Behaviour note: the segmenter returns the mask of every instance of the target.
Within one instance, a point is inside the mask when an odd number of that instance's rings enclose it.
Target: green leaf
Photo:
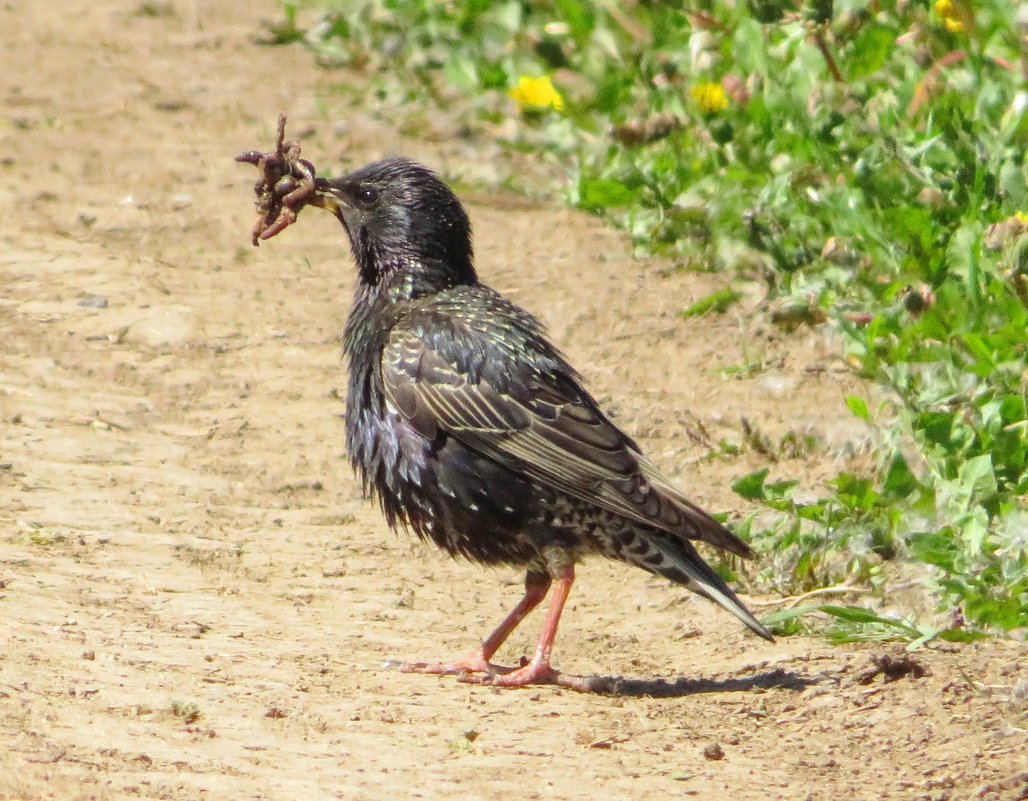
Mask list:
[[[740,478],[731,485],[734,492],[748,500],[759,500],[765,497],[764,483],[769,473],[769,468],[763,468]]]
[[[997,486],[991,454],[983,454],[965,461],[959,466],[957,474],[959,484],[970,487],[971,498],[980,502],[990,498],[997,493]]]
[[[985,341],[984,337],[978,333],[968,332],[959,337],[975,360],[975,370],[981,377],[988,377],[996,367],[993,349]]]
[[[724,287],[698,300],[679,313],[679,317],[684,318],[704,315],[711,312],[723,313],[740,299],[741,295],[730,287]]]
[[[877,613],[872,610],[860,607],[847,606],[823,605],[816,608],[820,611],[830,615],[838,619],[855,623],[875,623],[888,622]]]
[[[896,453],[890,462],[882,486],[883,494],[892,499],[900,499],[905,498],[915,491],[918,486],[917,479],[913,476],[905,459],[902,454]]]
[[[794,479],[785,479],[767,484],[763,487],[766,500],[785,500],[790,497],[794,488],[799,485],[799,481]]]
[[[942,446],[948,450],[952,446],[953,438],[953,426],[955,419],[955,414],[951,412],[923,412],[914,421],[914,428],[929,441]]]
[[[981,273],[979,260],[981,229],[980,225],[966,223],[956,230],[950,239],[946,254],[949,264],[950,273],[958,277],[963,281],[966,300],[970,301],[972,308],[977,307],[983,300]]]
[[[865,401],[858,396],[850,395],[845,400],[848,407],[853,414],[858,418],[866,422],[871,423],[870,415]]]
[[[864,27],[860,34],[853,43],[852,53],[847,63],[847,77],[851,79],[862,79],[880,70],[884,66],[889,55],[895,46],[895,41],[897,33],[893,28],[876,24],[871,24]]]
[[[950,642],[968,643],[983,639],[989,636],[982,632],[969,631],[965,629],[947,629],[939,632],[939,639]]]
[[[941,634],[941,630],[933,627],[928,627],[917,637],[910,642],[905,650],[912,651],[922,647],[936,638]]]
[[[587,210],[599,211],[604,209],[629,205],[635,202],[638,196],[638,192],[615,179],[598,178],[600,179],[582,179],[579,186],[579,202],[582,207]]]
[[[502,91],[507,88],[511,81],[510,77],[502,65],[498,64],[490,64],[480,65],[479,72],[482,90]]]
[[[479,77],[475,63],[469,59],[457,57],[447,62],[445,72],[448,82],[457,87],[467,91],[477,89],[480,85]]]
[[[580,42],[586,40],[593,29],[595,22],[594,10],[591,3],[584,3],[577,0],[556,0],[556,8],[567,24],[573,37]]]
[[[736,30],[733,43],[733,55],[735,62],[744,73],[750,73],[766,78],[770,73],[770,62],[767,51],[767,45],[761,25],[755,19],[743,19],[739,24]]]
[[[852,474],[844,472],[828,483],[836,487],[838,499],[850,509],[866,511],[872,509],[879,497],[870,479],[858,477]]]
[[[934,533],[923,533],[912,535],[907,542],[911,551],[920,561],[940,568],[949,573],[956,572],[960,550],[951,529],[945,529]]]
[[[799,606],[781,610],[768,614],[761,618],[760,622],[770,628],[776,627],[782,624],[812,613],[818,611],[818,607],[814,606]]]
[[[814,606],[807,605],[777,611],[762,618],[761,623],[775,631],[784,630],[792,634],[796,628],[787,626],[801,617],[817,613],[825,614],[840,621],[842,625],[828,632],[834,641],[840,643],[871,639],[902,639],[911,641],[911,647],[918,647],[936,636],[940,632],[931,628],[921,629],[907,621],[884,617],[873,610],[861,607],[825,604]]]
[[[919,638],[923,636],[923,632],[908,622],[885,617],[870,609],[852,606],[846,606],[822,605],[819,610],[829,615],[850,624],[871,625],[893,629],[909,638]]]

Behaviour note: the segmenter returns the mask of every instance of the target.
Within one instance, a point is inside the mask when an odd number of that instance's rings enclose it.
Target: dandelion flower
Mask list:
[[[561,111],[565,108],[563,97],[553,84],[549,76],[536,77],[520,76],[516,87],[507,92],[522,112],[536,112],[548,109]]]
[[[704,113],[712,114],[728,109],[729,102],[723,87],[717,83],[700,83],[693,86],[690,91],[692,99]]]
[[[954,33],[962,33],[965,29],[961,11],[952,0],[936,0],[934,7],[935,13],[938,15],[947,31]]]

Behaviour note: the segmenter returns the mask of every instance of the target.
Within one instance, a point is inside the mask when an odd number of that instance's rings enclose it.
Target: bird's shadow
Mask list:
[[[603,676],[573,677],[575,685],[568,688],[609,696],[628,697],[676,698],[704,694],[715,694],[758,690],[781,689],[800,691],[818,682],[818,679],[806,677],[791,671],[777,669],[746,677],[722,679],[702,679],[680,677],[674,680],[658,679],[645,679]]]

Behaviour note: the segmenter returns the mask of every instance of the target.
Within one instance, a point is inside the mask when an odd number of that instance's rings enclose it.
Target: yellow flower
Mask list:
[[[509,96],[515,101],[521,111],[538,111],[549,109],[560,111],[564,109],[564,99],[553,84],[549,76],[535,78],[527,76],[520,76],[516,87],[508,91]]]
[[[952,0],[936,0],[934,7],[935,12],[942,21],[947,31],[954,33],[962,33],[965,29],[961,11]]]
[[[704,113],[714,113],[722,111],[728,108],[729,102],[723,87],[717,83],[700,83],[693,86],[690,91],[692,99]]]

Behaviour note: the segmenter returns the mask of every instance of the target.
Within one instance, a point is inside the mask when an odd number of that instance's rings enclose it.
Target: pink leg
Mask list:
[[[589,692],[595,689],[589,679],[562,675],[551,667],[550,658],[561,615],[575,578],[574,565],[569,563],[555,582],[554,594],[542,629],[534,657],[528,664],[506,673],[482,677],[480,682],[505,687],[522,687],[534,684],[556,684],[580,691]]]
[[[526,574],[525,585],[525,594],[516,606],[478,648],[459,661],[448,663],[405,663],[398,666],[401,671],[433,674],[462,675],[472,673],[497,674],[508,672],[509,668],[493,665],[490,661],[495,653],[514,630],[534,608],[538,606],[545,597],[551,584],[551,578],[543,573],[530,571]]]

